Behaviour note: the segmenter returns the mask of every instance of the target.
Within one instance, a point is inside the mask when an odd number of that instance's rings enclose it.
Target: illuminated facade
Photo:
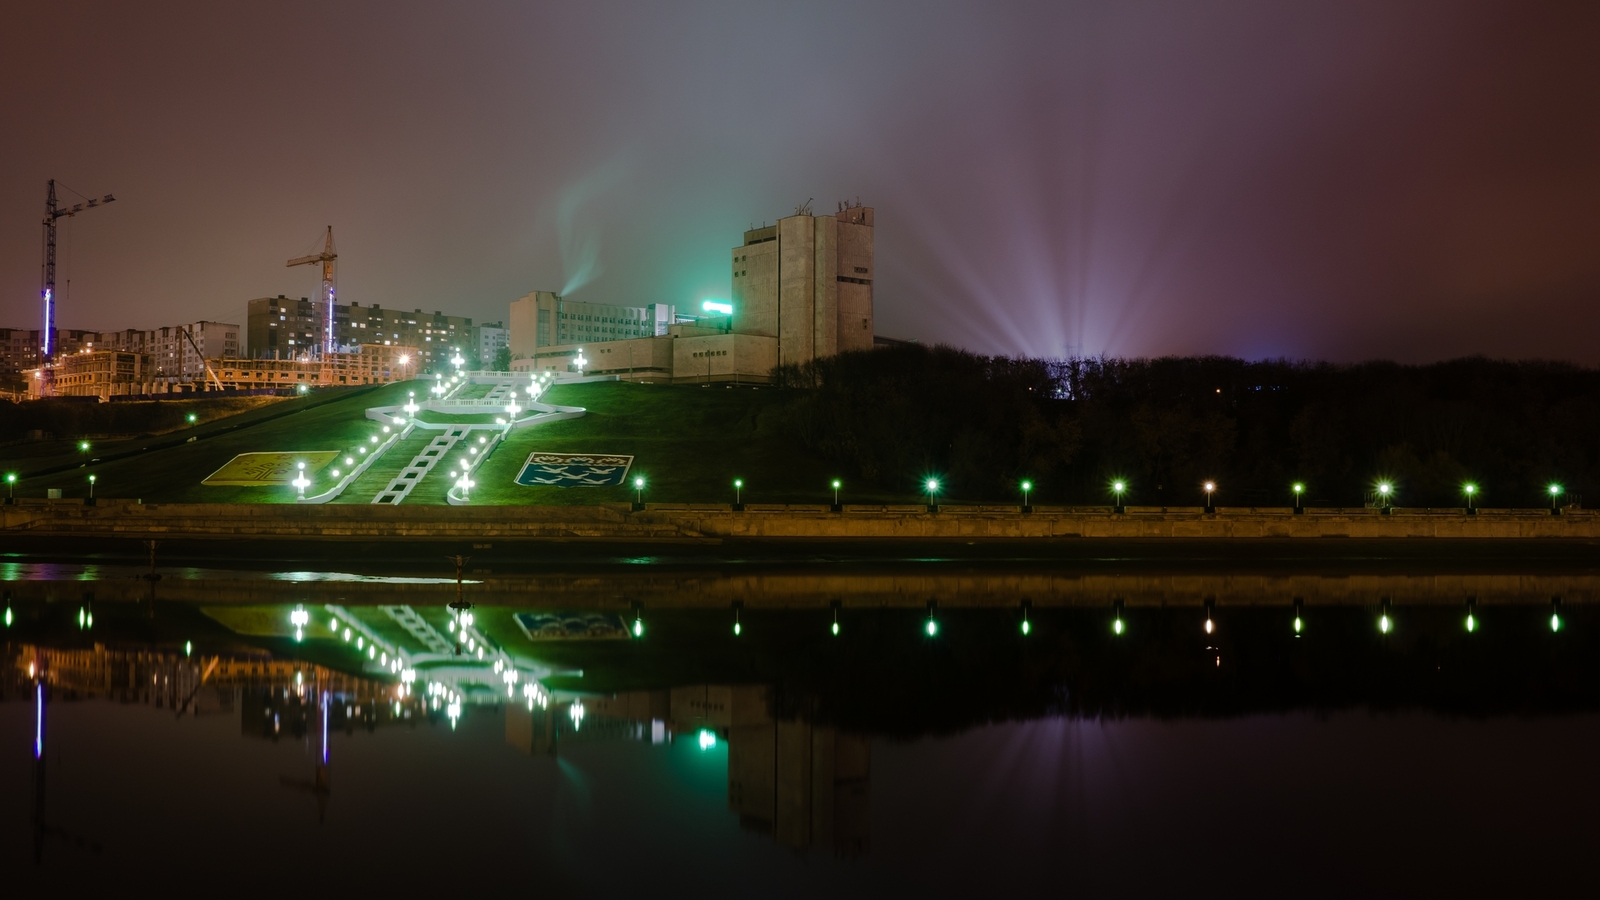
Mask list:
[[[425,313],[419,309],[409,313],[375,305],[335,304],[335,342],[342,352],[355,352],[361,344],[413,348],[422,373],[446,371],[454,347],[468,348],[475,337],[471,318],[445,315],[441,312]],[[315,302],[307,298],[296,300],[280,296],[273,298],[258,298],[247,301],[247,356],[252,359],[285,359],[321,352],[320,325],[322,314]]]
[[[319,359],[232,359],[211,361],[217,377],[226,389],[250,390],[296,388],[301,385],[319,387],[390,383],[415,377],[417,353],[416,348],[365,344],[357,352],[328,354]]]
[[[551,292],[534,292],[511,304],[510,339],[512,370],[614,375],[625,380],[682,383],[765,383],[779,364],[797,364],[843,352],[873,348],[874,209],[842,204],[833,216],[815,216],[805,207],[774,225],[746,231],[743,243],[731,251],[731,302],[706,301],[693,317],[680,314],[671,306],[624,307],[570,302]]]

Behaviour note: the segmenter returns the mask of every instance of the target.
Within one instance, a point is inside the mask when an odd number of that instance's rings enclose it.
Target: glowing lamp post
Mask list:
[[[938,479],[934,478],[930,478],[925,481],[924,489],[928,496],[927,511],[936,513],[938,509],[937,496],[940,489],[940,483]]]
[[[1028,480],[1023,480],[1020,485],[1023,496],[1023,502],[1022,511],[1025,513],[1031,512],[1032,508],[1029,500],[1029,496],[1033,487],[1032,483]]]
[[[454,354],[450,361],[455,368],[458,376],[465,361],[460,353],[459,348],[453,348]]]
[[[305,462],[297,462],[297,476],[291,484],[298,489],[298,500],[305,500],[305,490],[311,483],[305,473]]]
[[[1565,492],[1561,484],[1553,483],[1547,486],[1547,491],[1550,497],[1552,515],[1560,515],[1559,501]]]
[[[1292,489],[1294,497],[1294,511],[1296,515],[1303,514],[1302,497],[1305,487],[1303,483],[1296,482],[1292,485]]]
[[[470,500],[469,491],[475,485],[475,481],[470,478],[470,472],[465,468],[463,468],[455,485],[461,490],[463,500]]]
[[[1393,490],[1392,485],[1387,482],[1380,482],[1377,486],[1377,491],[1380,507],[1385,514],[1389,513],[1391,506],[1391,501]]]
[[[14,500],[14,487],[17,477],[15,473],[8,473],[5,475],[8,489],[8,499]]]
[[[840,502],[840,492],[843,482],[839,479],[833,479],[831,483],[831,487],[833,495],[832,511],[837,512],[842,510]]]
[[[94,492],[97,476],[93,474],[88,476],[89,490],[89,498],[92,502],[94,498]]]
[[[1123,496],[1127,488],[1125,481],[1121,480],[1114,480],[1111,485],[1111,489],[1115,499],[1114,508],[1114,512],[1120,514],[1125,512],[1125,508]]]
[[[1475,516],[1476,512],[1474,505],[1475,496],[1478,491],[1477,485],[1470,483],[1466,483],[1462,489],[1466,499],[1466,514]]]
[[[415,400],[415,391],[408,391],[408,402],[403,408],[408,415],[414,418],[420,408]]]
[[[643,510],[642,493],[646,483],[644,477],[635,477],[633,484],[636,491],[636,500],[634,506],[635,510]]]
[[[291,612],[290,617],[291,623],[295,628],[295,640],[298,642],[302,641],[304,636],[304,629],[309,622],[309,613],[301,606]]]
[[[187,424],[194,425],[197,421],[197,415],[194,413],[189,413],[186,417]]]
[[[735,511],[739,511],[743,510],[742,497],[743,480],[736,478],[733,483],[735,490],[735,502],[734,507]]]
[[[1215,508],[1213,504],[1214,493],[1216,489],[1216,482],[1207,480],[1202,486],[1205,494],[1205,513],[1215,513]]]
[[[522,408],[517,404],[516,399],[517,394],[515,390],[509,391],[509,399],[506,408],[506,412],[508,416],[508,421],[514,422],[517,414]]]
[[[582,348],[580,348],[576,359],[574,360],[573,365],[581,377],[585,368],[588,364],[588,360],[584,356]]]
[[[87,460],[89,451],[91,446],[88,441],[80,441],[78,447],[79,450],[85,460]]]

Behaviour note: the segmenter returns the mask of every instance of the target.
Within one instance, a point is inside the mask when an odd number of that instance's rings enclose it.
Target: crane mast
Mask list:
[[[42,282],[43,321],[40,339],[40,369],[47,369],[56,349],[55,306],[57,220],[62,217],[70,217],[87,208],[92,208],[115,201],[114,195],[108,194],[99,200],[92,199],[69,207],[58,207],[54,178],[47,182],[46,214],[43,220],[44,238],[44,257],[42,267]]]
[[[335,293],[334,280],[336,255],[331,225],[327,227],[325,245],[322,253],[305,256],[287,261],[286,266],[291,267],[316,263],[322,263],[322,292],[319,300],[323,310],[321,351],[325,358],[336,351],[335,319]]]

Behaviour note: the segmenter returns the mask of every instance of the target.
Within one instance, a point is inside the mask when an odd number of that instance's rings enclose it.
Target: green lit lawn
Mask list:
[[[18,478],[17,497],[43,497],[46,488],[61,487],[66,498],[87,496],[87,474],[97,474],[96,497],[139,498],[149,502],[285,502],[293,499],[291,488],[263,488],[201,485],[200,481],[240,453],[262,451],[300,451],[333,450],[349,452],[379,430],[378,424],[363,417],[368,407],[403,403],[408,386],[403,383],[368,390],[350,389],[328,402],[328,395],[315,393],[306,398],[295,398],[195,429],[197,435],[212,432],[238,422],[257,423],[210,439],[52,475]],[[153,441],[133,442],[95,447],[96,454],[137,447]],[[328,479],[326,471],[308,492],[315,493]],[[258,421],[288,409],[296,412],[267,421]],[[22,469],[23,473],[45,464],[42,460]]]
[[[734,478],[744,479],[744,503],[830,503],[835,467],[809,454],[782,431],[779,393],[772,390],[602,382],[555,386],[542,399],[560,405],[585,407],[586,416],[517,430],[477,472],[473,504],[589,505],[633,501],[632,487],[563,488],[518,486],[514,480],[531,451],[633,455],[636,461],[630,475],[646,478],[646,503],[732,503]],[[403,404],[409,390],[425,391],[424,381],[349,392],[330,401],[322,394],[293,399],[197,428],[196,434],[212,433],[235,422],[257,422],[268,414],[296,408],[300,411],[201,441],[52,475],[19,479],[18,497],[42,497],[47,487],[61,487],[67,497],[87,496],[87,474],[98,475],[97,497],[140,498],[147,502],[286,502],[293,499],[292,488],[204,486],[199,482],[241,452],[336,450],[350,455],[380,428],[363,414],[368,407]],[[337,501],[366,504],[437,432],[418,429],[413,438],[396,447]],[[419,484],[407,504],[443,505],[447,479],[439,470]],[[859,490],[847,483],[842,498],[846,503],[916,503],[916,495]],[[424,413],[426,421],[490,424],[494,414],[459,416]],[[331,481],[331,465],[307,492],[318,493]],[[138,446],[147,441],[95,448],[97,454]],[[23,470],[45,466],[46,460],[33,460]]]
[[[629,476],[646,478],[646,503],[732,503],[734,478],[745,480],[744,503],[831,503],[828,483],[837,473],[833,466],[809,454],[782,431],[779,418],[780,394],[771,390],[602,382],[555,386],[540,399],[557,405],[585,407],[585,417],[517,430],[476,473],[473,504],[591,505],[604,502],[632,502],[635,493],[628,487],[559,488],[518,486],[514,480],[531,451],[634,455],[635,461]],[[917,497],[845,490],[844,502],[916,503]]]

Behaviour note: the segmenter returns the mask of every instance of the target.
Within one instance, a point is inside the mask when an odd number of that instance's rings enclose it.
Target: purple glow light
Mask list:
[[[35,756],[37,760],[42,757],[42,740],[43,706],[42,681],[36,684],[36,727]]]
[[[328,759],[328,712],[329,692],[323,692],[322,697],[322,759],[323,765],[327,765]]]

